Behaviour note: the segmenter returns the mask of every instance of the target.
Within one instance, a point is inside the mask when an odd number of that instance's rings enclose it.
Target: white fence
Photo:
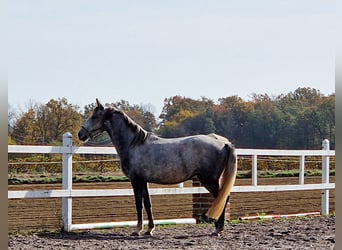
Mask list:
[[[329,141],[325,139],[322,143],[322,150],[274,150],[252,149],[237,149],[238,156],[245,155],[252,156],[252,185],[248,186],[234,186],[231,192],[251,192],[286,191],[309,190],[322,190],[321,214],[326,215],[329,213],[329,189],[335,189],[335,183],[329,183],[329,157],[335,155],[335,150],[329,150]],[[130,224],[129,222],[119,223],[72,224],[72,198],[77,197],[88,197],[115,196],[134,195],[132,189],[116,189],[110,190],[106,189],[82,190],[72,190],[72,154],[117,154],[115,147],[76,147],[72,146],[72,135],[66,132],[63,136],[63,146],[46,146],[8,145],[8,153],[40,153],[63,154],[62,167],[62,190],[40,190],[8,191],[8,199],[23,198],[62,198],[62,216],[64,231],[70,231],[80,229],[87,229]],[[296,185],[257,185],[257,156],[300,156],[299,167],[299,183]],[[322,183],[318,184],[304,184],[305,156],[322,156]],[[204,187],[184,187],[180,183],[177,188],[149,188],[150,195],[181,194],[188,194],[209,193]]]

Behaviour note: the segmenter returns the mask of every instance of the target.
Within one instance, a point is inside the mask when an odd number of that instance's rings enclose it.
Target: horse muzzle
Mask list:
[[[86,129],[82,127],[79,131],[78,133],[78,137],[81,141],[85,141],[89,139],[90,138],[90,134],[89,133]]]

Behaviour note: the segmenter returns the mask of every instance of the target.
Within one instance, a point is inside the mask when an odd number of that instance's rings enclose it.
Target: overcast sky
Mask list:
[[[9,5],[9,41],[8,102],[12,107],[24,109],[30,101],[42,103],[61,97],[67,98],[68,102],[83,107],[98,98],[104,102],[128,101],[132,104],[148,104],[152,106],[156,115],[160,114],[164,98],[179,95],[197,99],[204,96],[217,102],[217,98],[237,95],[246,100],[254,93],[266,93],[270,95],[277,95],[290,92],[299,87],[312,87],[318,89],[324,94],[335,93],[335,1],[318,0],[262,0],[212,1],[190,0],[151,1],[101,0],[97,1],[75,0],[10,0]]]

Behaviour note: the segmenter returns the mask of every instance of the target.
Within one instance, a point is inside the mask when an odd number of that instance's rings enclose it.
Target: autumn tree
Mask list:
[[[161,119],[160,126],[158,132],[161,136],[166,137],[186,136],[186,135],[211,133],[215,131],[215,126],[213,120],[213,110],[214,102],[211,100],[203,97],[199,100],[195,100],[190,98],[178,96],[173,96],[164,100],[164,106],[161,114],[159,118]]]
[[[35,118],[36,114],[34,109],[35,108],[31,107],[29,109],[20,116],[14,124],[12,129],[11,136],[16,143],[21,144],[35,144],[40,140],[40,136],[37,136],[37,130],[35,126]]]
[[[228,137],[237,147],[254,148],[266,148],[301,149],[320,148],[323,139],[327,137],[330,141],[331,148],[334,148],[335,142],[335,109],[334,105],[335,99],[335,95],[326,96],[322,95],[319,91],[313,88],[299,88],[292,92],[273,97],[266,94],[253,94],[251,100],[245,101],[241,98],[237,96],[232,96],[220,98],[217,105],[212,101],[205,98],[198,100],[179,96],[175,96],[165,99],[163,111],[159,118],[162,120],[158,133],[164,137],[171,137],[182,136],[201,133],[205,134],[213,132]]]
[[[66,98],[59,98],[56,100],[52,99],[47,103],[45,105],[36,103],[30,106],[27,111],[21,114],[13,126],[13,139],[20,144],[48,144],[54,143],[59,145],[62,140],[62,135],[66,132],[70,132],[77,138],[76,136],[81,124],[82,118],[79,112],[79,107],[68,103]]]
[[[16,113],[12,106],[9,103],[8,106],[8,145],[15,144],[15,142],[12,137],[13,125],[15,121],[16,117]]]
[[[246,101],[237,96],[231,96],[220,98],[217,103],[207,98],[194,99],[177,95],[165,99],[163,109],[159,118],[160,122],[158,126],[154,115],[149,105],[132,105],[124,100],[112,103],[106,103],[105,106],[112,106],[124,111],[142,127],[163,137],[175,137],[198,134],[216,133],[228,137],[237,147],[252,148],[312,149],[321,148],[321,143],[324,138],[329,138],[332,150],[335,146],[335,95],[324,96],[320,91],[313,88],[299,88],[294,91],[274,97],[270,97],[266,94],[253,94],[251,100]],[[80,125],[90,114],[96,106],[96,102],[86,105],[82,114],[77,106],[69,104],[65,98],[55,100],[51,99],[47,104],[31,104],[27,110],[18,116],[10,110],[8,114],[9,134],[8,143],[36,144],[60,142],[64,133],[68,131],[74,135],[74,143],[78,145],[77,134]],[[111,143],[105,132],[96,142],[102,145]]]

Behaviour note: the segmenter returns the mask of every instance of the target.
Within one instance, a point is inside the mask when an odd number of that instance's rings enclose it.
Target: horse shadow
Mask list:
[[[136,240],[150,238],[154,236],[131,236],[127,234],[121,233],[116,233],[96,232],[88,231],[86,232],[46,232],[38,233],[37,236],[41,238],[44,238],[56,240],[133,240],[131,241]]]
[[[105,240],[103,241],[114,240],[136,241],[157,240],[161,240],[166,238],[164,237],[172,238],[176,240],[184,240],[188,239],[201,238],[210,236],[210,234],[203,233],[191,235],[177,234],[172,235],[163,233],[155,233],[153,236],[149,235],[132,236],[128,233],[110,232],[99,232],[88,231],[84,232],[41,232],[36,234],[39,238],[43,238],[53,240],[63,240],[67,241],[72,240],[100,240],[98,241]]]

